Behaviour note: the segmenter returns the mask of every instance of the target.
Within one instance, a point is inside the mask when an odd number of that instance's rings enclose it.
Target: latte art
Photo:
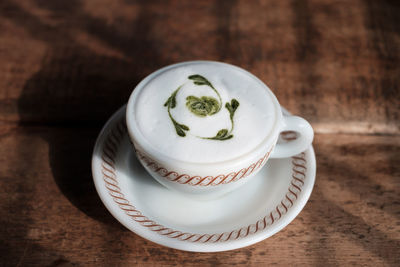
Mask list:
[[[202,86],[203,85],[208,86],[218,95],[219,101],[213,97],[209,96],[204,96],[198,97],[191,95],[186,97],[186,107],[194,114],[200,117],[211,116],[219,112],[221,108],[222,101],[219,93],[209,81],[204,77],[198,74],[188,76],[188,80],[193,80],[193,83],[198,86]],[[227,102],[224,107],[229,111],[229,115],[231,123],[231,127],[230,130],[226,129],[220,129],[214,137],[208,137],[196,136],[203,139],[224,141],[232,138],[233,136],[232,132],[234,127],[234,122],[233,118],[236,110],[239,106],[239,102],[235,99],[231,99],[231,103]],[[178,93],[184,85],[181,85],[175,90],[167,100],[164,105],[168,110],[168,114],[175,128],[177,135],[181,137],[186,137],[186,131],[190,131],[189,127],[176,121],[171,113],[171,109],[175,108],[177,104],[176,97]]]
[[[273,95],[265,85],[251,74],[242,69],[227,64],[211,62],[190,62],[164,68],[143,81],[134,92],[134,97],[128,112],[132,127],[137,129],[137,134],[145,145],[152,148],[158,153],[184,162],[203,163],[211,163],[225,161],[237,158],[258,148],[269,135],[275,126],[277,116],[275,104],[272,100]]]
[[[220,110],[220,104],[215,98],[211,97],[203,96],[199,98],[195,96],[189,96],[185,99],[187,100],[186,105],[189,110],[194,114],[198,116],[204,117],[208,115],[212,115],[216,113]]]

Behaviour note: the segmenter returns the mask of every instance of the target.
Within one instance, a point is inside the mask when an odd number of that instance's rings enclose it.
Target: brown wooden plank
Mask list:
[[[195,266],[237,265],[248,266],[290,265],[323,266],[329,265],[340,266],[360,265],[371,266],[396,266],[400,257],[400,227],[398,223],[400,215],[400,166],[398,162],[400,155],[400,136],[374,136],[317,134],[314,145],[317,157],[317,181],[310,200],[300,215],[285,229],[267,240],[246,248],[228,252],[214,253],[191,253],[165,248],[145,240],[124,228],[109,214],[100,201],[95,191],[90,172],[90,158],[97,130],[81,130],[61,128],[23,127],[0,127],[0,239],[0,263],[6,266],[60,266],[129,266],[133,265],[166,266],[182,265]]]
[[[133,87],[146,75],[160,67],[175,62],[194,59],[208,59],[225,61],[244,67],[258,76],[272,88],[284,106],[310,120],[318,132],[388,133],[397,134],[400,128],[399,110],[400,106],[399,74],[400,36],[399,6],[398,1],[340,1],[318,0],[284,1],[139,1],[41,1],[3,0],[0,4],[0,94],[0,121],[45,124],[100,124],[121,105],[126,102]]]
[[[0,264],[7,266],[83,266],[147,265],[151,266],[194,265],[210,266],[221,265],[265,266],[275,264],[284,266],[293,265],[369,265],[398,265],[400,241],[400,166],[399,112],[400,108],[399,72],[400,26],[398,1],[339,1],[319,0],[280,1],[116,1],[106,0],[44,1],[2,0],[0,6],[0,138]],[[98,127],[120,106],[126,102],[133,87],[146,75],[160,67],[176,62],[193,59],[207,59],[225,61],[244,67],[258,76],[272,88],[284,106],[311,121],[317,133],[350,133],[354,134],[317,134],[315,141],[318,165],[316,186],[309,202],[300,216],[281,232],[269,239],[247,248],[221,253],[190,253],[164,248],[143,239],[123,228],[105,209],[97,196],[91,179],[90,158]],[[19,125],[43,125],[60,127],[13,127]],[[371,136],[354,133],[378,133],[391,135]],[[79,126],[93,126],[93,129],[83,129]]]

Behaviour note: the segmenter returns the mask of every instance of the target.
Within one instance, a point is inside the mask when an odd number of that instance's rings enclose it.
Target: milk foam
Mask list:
[[[258,81],[242,70],[224,64],[201,62],[196,62],[171,68],[161,73],[145,84],[137,96],[133,109],[127,112],[134,112],[135,122],[139,130],[150,145],[161,153],[178,160],[201,163],[206,163],[230,160],[245,154],[253,150],[268,136],[275,121],[275,108],[267,89]],[[218,99],[217,95],[209,86],[197,86],[187,77],[194,74],[199,74],[209,80],[222,97],[222,106],[220,111],[212,116],[200,117],[190,112],[186,105],[186,97],[190,95],[199,97],[204,96],[210,96]],[[233,117],[234,123],[233,138],[224,141],[203,139],[198,137],[214,137],[220,129],[231,129],[230,115],[224,104],[234,99],[238,100],[240,104]],[[183,84],[176,97],[176,107],[170,110],[173,117],[176,121],[189,127],[185,137],[178,136],[164,104],[174,91]]]

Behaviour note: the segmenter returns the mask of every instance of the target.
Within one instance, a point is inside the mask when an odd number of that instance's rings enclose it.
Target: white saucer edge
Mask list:
[[[92,170],[95,186],[100,198],[110,213],[123,225],[131,231],[140,236],[150,241],[166,247],[182,250],[196,252],[214,252],[232,250],[252,245],[272,236],[284,228],[297,217],[308,201],[313,189],[315,183],[316,167],[316,160],[314,150],[312,146],[306,151],[307,163],[307,177],[312,177],[313,179],[309,180],[307,186],[302,189],[302,197],[296,201],[296,206],[291,207],[291,212],[285,215],[285,218],[276,222],[273,227],[268,228],[268,231],[262,231],[252,234],[250,238],[244,238],[222,243],[200,243],[184,242],[172,239],[168,240],[168,244],[165,244],[165,237],[154,232],[149,231],[145,227],[132,227],[132,220],[120,209],[115,208],[116,203],[112,202],[112,197],[105,197],[109,194],[104,194],[103,178],[99,180],[95,178],[95,173],[97,166],[101,165],[101,159],[94,156],[100,152],[101,144],[107,136],[106,132],[109,127],[117,117],[121,116],[121,111],[125,109],[126,104],[113,114],[101,130],[94,147],[92,161]],[[141,225],[135,222],[139,226]]]

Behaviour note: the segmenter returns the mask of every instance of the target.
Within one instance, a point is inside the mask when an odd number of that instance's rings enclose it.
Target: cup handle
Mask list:
[[[314,134],[313,130],[310,124],[304,119],[300,117],[296,116],[283,116],[284,125],[281,131],[282,132],[288,131],[292,131],[297,133],[297,138],[288,142],[284,143],[276,144],[276,145],[272,153],[271,158],[285,158],[293,156],[298,154],[306,150],[311,144],[313,140]]]

